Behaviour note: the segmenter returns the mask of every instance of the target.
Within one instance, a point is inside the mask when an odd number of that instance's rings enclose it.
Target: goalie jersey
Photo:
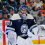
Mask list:
[[[18,36],[27,36],[28,29],[32,26],[36,24],[33,17],[29,14],[27,14],[27,20],[23,20],[20,16],[19,14],[14,14],[11,19],[9,24],[8,25],[6,30],[7,32],[11,30],[11,31],[15,31],[16,32]]]

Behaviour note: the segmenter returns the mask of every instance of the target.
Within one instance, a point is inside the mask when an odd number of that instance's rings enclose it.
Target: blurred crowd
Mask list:
[[[28,14],[32,15],[37,23],[37,24],[45,24],[45,0],[26,0],[26,3],[25,0],[3,0],[3,2],[2,1],[0,1],[0,20],[2,20],[2,19],[10,19],[13,16],[13,14],[17,14],[19,12],[19,8],[21,5],[27,5],[27,12]],[[2,5],[3,5],[3,8],[2,8]],[[2,9],[3,11],[1,11]],[[3,3],[3,4],[2,4]]]

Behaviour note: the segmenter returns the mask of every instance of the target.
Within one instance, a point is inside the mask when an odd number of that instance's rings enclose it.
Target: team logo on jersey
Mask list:
[[[21,31],[22,33],[26,33],[28,30],[28,25],[24,24],[21,26]]]

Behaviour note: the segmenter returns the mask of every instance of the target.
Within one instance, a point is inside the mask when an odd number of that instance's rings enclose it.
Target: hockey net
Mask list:
[[[8,40],[6,36],[6,30],[5,32],[6,27],[10,20],[11,19],[2,19],[4,20],[0,21],[1,22],[0,25],[1,23],[0,30],[2,33],[1,32],[0,35],[3,34],[2,35],[2,37],[0,36],[0,40],[1,38],[0,43],[0,45],[8,45]]]

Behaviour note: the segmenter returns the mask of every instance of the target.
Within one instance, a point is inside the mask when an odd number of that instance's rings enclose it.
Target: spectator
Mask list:
[[[42,3],[44,7],[44,11],[45,9],[45,0],[43,0],[43,3]]]
[[[20,0],[20,4],[21,6],[24,2],[25,4],[25,0]]]
[[[45,17],[45,10],[41,10],[42,13]]]
[[[8,0],[8,2],[11,6],[12,5],[16,4],[15,0]]]
[[[41,9],[42,10],[44,10],[44,6],[42,4]]]
[[[30,12],[30,13],[34,18],[36,21],[36,17],[38,13],[38,11],[36,6],[34,6]]]
[[[26,3],[26,5],[30,5],[30,3],[31,1],[33,5],[33,0],[27,0]]]
[[[2,2],[0,2],[0,10],[2,10]]]
[[[17,13],[18,9],[17,11],[18,6],[17,5],[17,1],[15,0],[7,0],[7,4],[13,7],[14,7],[14,12]]]
[[[8,19],[8,13],[6,12],[3,13],[3,18],[6,19]]]
[[[27,0],[26,5],[30,5],[30,0]]]
[[[30,2],[30,4],[27,9],[28,13],[30,13],[30,12],[34,6],[32,2]]]
[[[43,22],[44,18],[44,17],[41,13],[41,11],[39,11],[37,16],[36,19],[37,24],[41,24]]]
[[[40,1],[41,0],[36,0],[36,2],[34,2],[34,4],[39,10],[41,8],[42,4]]]
[[[7,1],[3,1],[3,5],[6,6],[7,5]]]
[[[36,2],[36,0],[33,1]]]
[[[0,11],[0,20],[2,20],[2,11]]]
[[[19,4],[20,6],[20,0],[16,0],[18,6]]]
[[[12,9],[10,9],[9,14],[9,18],[11,18],[13,16],[14,12],[14,10]]]
[[[44,16],[45,14],[45,12],[43,4],[41,7],[41,11]]]
[[[10,11],[10,9],[13,9],[13,7],[9,5],[7,5],[7,10]]]
[[[6,6],[3,6],[3,14],[5,12],[9,13],[9,11],[8,11]]]

